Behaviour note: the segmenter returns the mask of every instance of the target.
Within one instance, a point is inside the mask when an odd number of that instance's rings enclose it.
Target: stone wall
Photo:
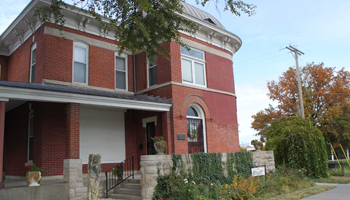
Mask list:
[[[84,200],[86,199],[87,189],[83,184],[82,169],[82,160],[80,159],[65,159],[64,162],[64,182],[68,183],[69,187],[69,200]]]
[[[160,175],[169,174],[173,164],[171,155],[145,155],[141,157],[141,164],[140,162],[141,167],[140,171],[141,175],[141,187],[142,185],[141,195],[143,200],[151,200],[154,192],[154,188],[157,184],[158,170]],[[256,165],[266,165],[269,170],[275,170],[274,156],[273,151],[262,151],[258,150],[258,151],[253,152],[253,163],[256,167]],[[222,164],[226,170],[227,157],[227,153],[222,153]],[[182,155],[182,160],[186,160],[187,155]],[[190,166],[184,166],[187,168]],[[190,157],[187,158],[190,159]],[[183,162],[186,163],[188,162]]]

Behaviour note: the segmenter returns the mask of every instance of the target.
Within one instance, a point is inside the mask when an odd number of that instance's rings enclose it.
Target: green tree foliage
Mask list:
[[[184,46],[180,39],[180,31],[192,33],[199,29],[195,23],[180,16],[183,12],[183,7],[180,3],[181,0],[74,0],[74,6],[69,6],[62,0],[53,0],[51,5],[40,8],[36,10],[36,14],[41,16],[42,22],[50,21],[52,14],[56,17],[55,23],[60,25],[62,29],[65,22],[64,16],[61,11],[62,8],[76,9],[75,6],[79,6],[83,9],[81,11],[89,14],[100,23],[103,28],[108,31],[113,31],[119,47],[119,54],[126,50],[134,52],[139,51],[145,51],[150,55],[162,55],[166,57],[169,52],[161,45],[164,43],[174,41],[179,43]],[[246,13],[250,16],[254,14],[256,6],[244,3],[242,0],[235,1],[229,0],[224,0],[224,10],[227,10],[238,16],[242,13]],[[197,4],[205,5],[210,0],[197,0]],[[215,5],[219,4],[221,0],[215,0]]]
[[[267,132],[267,139],[266,147],[274,151],[276,165],[284,165],[295,169],[304,171],[307,176],[315,178],[326,177],[328,176],[326,145],[321,131],[312,125],[311,119],[305,120],[298,116],[291,116],[289,117],[282,117],[273,121]]]

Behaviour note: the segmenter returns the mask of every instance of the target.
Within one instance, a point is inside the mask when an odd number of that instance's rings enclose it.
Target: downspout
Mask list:
[[[134,86],[134,95],[136,95],[136,78],[135,63],[135,54],[133,51],[133,77],[134,81],[133,79],[134,84],[133,82]]]

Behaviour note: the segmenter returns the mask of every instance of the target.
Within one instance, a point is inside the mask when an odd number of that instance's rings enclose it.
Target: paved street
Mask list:
[[[317,185],[333,185],[337,187],[331,190],[314,195],[303,199],[301,200],[349,200],[350,198],[350,184],[327,184],[317,183]]]

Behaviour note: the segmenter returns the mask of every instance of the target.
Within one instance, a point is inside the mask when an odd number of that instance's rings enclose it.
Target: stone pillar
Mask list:
[[[142,156],[141,157],[141,170],[140,168],[141,176],[141,195],[143,200],[150,200],[153,198],[154,188],[157,185],[158,169],[160,170],[160,175],[169,174],[173,164],[172,161],[172,156],[170,155],[144,155]]]
[[[82,169],[82,160],[80,159],[65,159],[64,162],[64,169],[63,174],[64,182],[69,183],[69,200],[85,200],[85,199],[87,192],[87,188],[83,186]]]
[[[275,168],[274,156],[273,151],[264,151],[258,150],[254,152],[253,153],[253,164],[256,165],[266,165],[267,169],[272,170],[276,169]]]
[[[98,200],[99,198],[99,188],[101,168],[101,156],[100,154],[94,155],[95,154],[91,154],[89,155],[88,168],[88,178],[87,176],[88,185],[86,199],[89,200]]]
[[[2,182],[3,164],[3,157],[4,141],[4,137],[5,119],[5,101],[0,101],[0,188],[2,188],[4,187],[4,183]],[[8,99],[5,100],[8,101]]]
[[[79,159],[80,138],[80,105],[76,103],[68,103],[67,106],[66,122],[67,132],[67,158],[70,159]]]

